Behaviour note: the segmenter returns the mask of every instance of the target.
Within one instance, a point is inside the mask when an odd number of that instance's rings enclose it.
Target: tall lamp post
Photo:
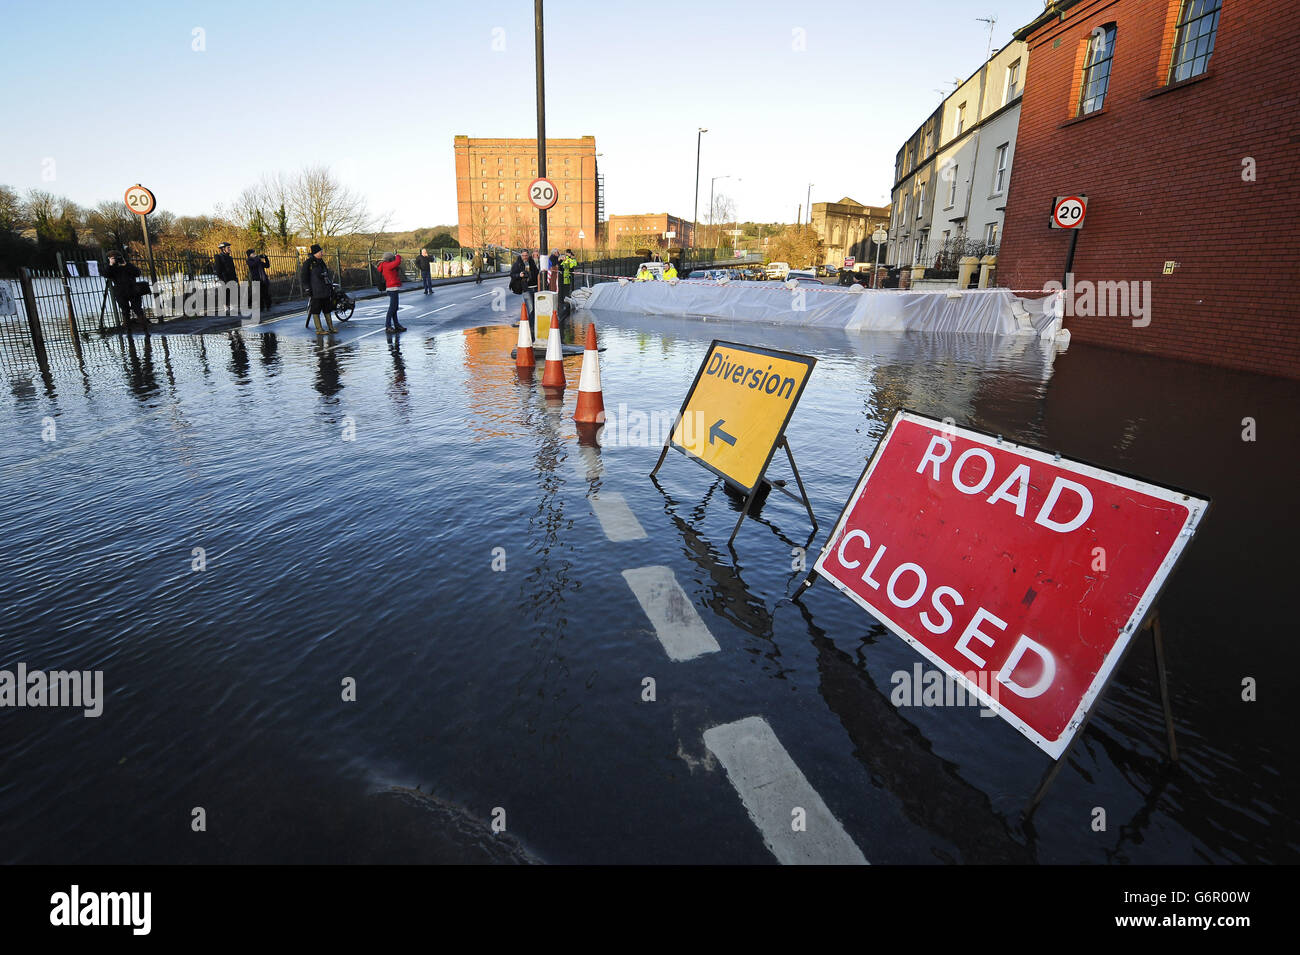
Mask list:
[[[707,128],[700,127],[697,133],[697,164],[695,184],[695,194],[693,202],[693,212],[692,229],[688,248],[693,248],[695,245],[695,233],[698,223],[698,196],[701,142],[702,134],[708,131]]]
[[[811,188],[814,184],[810,182],[807,188],[806,202],[805,204],[806,224],[811,224],[811,207],[810,200]]]

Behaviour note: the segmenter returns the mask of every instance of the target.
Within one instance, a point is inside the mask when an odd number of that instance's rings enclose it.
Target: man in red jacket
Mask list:
[[[386,331],[401,332],[407,330],[397,322],[399,292],[402,282],[400,268],[402,261],[401,256],[393,253],[387,253],[377,267],[384,279],[389,297],[389,306],[386,316]]]

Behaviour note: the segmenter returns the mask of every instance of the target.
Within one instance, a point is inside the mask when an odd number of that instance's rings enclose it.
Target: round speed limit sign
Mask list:
[[[1058,228],[1073,229],[1081,227],[1085,216],[1087,202],[1086,197],[1076,196],[1058,197],[1053,209],[1053,217],[1054,223]]]
[[[151,191],[139,183],[125,190],[125,203],[130,211],[139,215],[146,215],[152,212],[156,206],[155,198]]]
[[[558,191],[554,183],[546,178],[537,178],[529,185],[529,197],[532,204],[539,210],[547,210],[553,207],[558,200]]]

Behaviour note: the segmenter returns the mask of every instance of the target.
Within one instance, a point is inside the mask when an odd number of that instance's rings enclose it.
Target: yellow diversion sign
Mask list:
[[[758,485],[777,447],[817,359],[808,356],[715,340],[711,345],[691,387],[668,444],[750,493]]]

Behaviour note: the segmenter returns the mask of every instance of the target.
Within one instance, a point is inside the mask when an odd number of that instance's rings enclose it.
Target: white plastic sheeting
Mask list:
[[[1036,335],[1051,338],[1060,328],[1060,320],[1049,299],[1023,298],[1006,289],[931,291],[871,290],[800,286],[793,289],[775,282],[687,281],[675,282],[611,282],[597,285],[572,298],[576,307],[677,317],[840,328],[850,332],[887,331],[959,332],[998,335]]]

